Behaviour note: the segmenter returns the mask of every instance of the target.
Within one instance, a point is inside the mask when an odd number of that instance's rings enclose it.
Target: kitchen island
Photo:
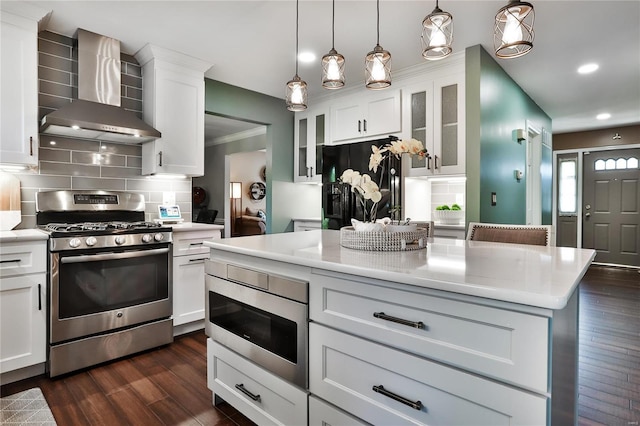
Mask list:
[[[576,418],[578,300],[577,287],[596,253],[592,250],[479,242],[436,238],[429,240],[427,249],[401,252],[365,252],[339,246],[339,231],[323,230],[222,240],[204,243],[211,248],[211,260],[256,272],[308,281],[309,297],[308,387],[299,391],[310,393],[307,405],[296,408],[308,415],[308,424],[349,422],[383,424],[575,424]],[[270,412],[269,400],[253,401],[216,378],[216,354],[226,358],[234,354],[210,339],[208,359],[209,388],[258,423],[287,423],[278,412]],[[255,381],[266,393],[271,386],[263,377]],[[282,389],[280,378],[273,374],[273,389]]]

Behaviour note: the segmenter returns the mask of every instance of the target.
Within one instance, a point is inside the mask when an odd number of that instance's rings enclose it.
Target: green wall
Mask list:
[[[467,221],[513,224],[526,224],[526,177],[518,182],[514,177],[514,170],[526,171],[526,142],[518,143],[513,140],[511,132],[515,129],[527,129],[527,120],[550,132],[552,121],[537,104],[512,80],[491,55],[484,50],[480,44],[466,49],[466,151],[467,173]],[[551,205],[551,182],[545,179],[541,187],[543,196],[542,205],[545,210]],[[491,192],[497,193],[497,206],[491,206]],[[543,156],[543,169],[551,166],[549,157]],[[550,217],[550,212],[542,213],[545,221]]]
[[[266,203],[267,215],[267,233],[274,233],[283,232],[290,228],[291,216],[287,208],[287,202],[278,199],[278,194],[271,190],[277,182],[293,182],[293,166],[294,114],[286,109],[284,99],[276,98],[245,89],[205,78],[205,112],[267,125],[266,141],[267,199]]]

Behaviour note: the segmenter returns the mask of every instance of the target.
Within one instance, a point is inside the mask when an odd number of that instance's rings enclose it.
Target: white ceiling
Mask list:
[[[46,29],[72,37],[79,27],[121,40],[122,52],[134,54],[147,43],[182,52],[212,63],[206,77],[284,99],[284,85],[295,74],[295,0],[242,1],[34,1],[30,2],[52,12]],[[553,131],[557,133],[640,123],[640,1],[568,1],[530,0],[535,8],[535,37],[533,50],[522,58],[497,61],[553,120]],[[420,43],[421,21],[435,7],[435,1],[380,0],[380,45],[391,52],[393,70],[397,71],[423,62]],[[376,45],[376,2],[372,0],[336,0],[335,48],[346,57],[347,86],[361,85],[364,78],[364,56]],[[331,0],[300,0],[300,51],[313,51],[317,57],[312,64],[299,64],[299,76],[309,84],[309,103],[326,92],[320,86],[320,59],[331,47]],[[441,0],[439,6],[454,16],[454,52],[481,43],[487,51],[492,52],[494,15],[508,1],[462,0]],[[601,67],[596,73],[585,76],[576,74],[577,66],[587,62],[597,62]],[[611,114],[610,120],[598,121],[594,117],[603,111]]]

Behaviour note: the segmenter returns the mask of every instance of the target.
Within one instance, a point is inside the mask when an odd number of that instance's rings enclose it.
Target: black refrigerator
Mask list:
[[[362,206],[351,189],[350,185],[341,183],[337,181],[346,169],[352,169],[363,174],[369,174],[378,185],[382,194],[382,199],[378,204],[376,218],[391,217],[390,210],[401,204],[401,161],[393,156],[387,157],[375,173],[369,170],[369,159],[372,152],[371,145],[382,146],[397,138],[392,136],[387,138],[349,144],[323,146],[322,171],[323,186],[322,191],[322,203],[323,213],[329,229],[339,229],[344,226],[351,226],[351,217],[363,221],[363,213]]]

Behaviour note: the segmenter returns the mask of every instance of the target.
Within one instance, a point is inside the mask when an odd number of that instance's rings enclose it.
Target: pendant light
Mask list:
[[[298,75],[298,18],[299,0],[296,0],[296,70],[294,78],[287,82],[286,93],[286,100],[287,110],[296,112],[303,111],[307,108],[307,85]]]
[[[376,90],[383,89],[391,85],[391,57],[390,53],[382,48],[379,43],[379,0],[377,0],[377,43],[373,50],[367,54],[365,61],[366,73],[366,78],[365,82],[368,89]]]
[[[335,0],[332,0],[332,48],[322,59],[322,86],[327,89],[338,89],[343,87],[345,83],[344,66],[345,60],[343,56],[336,51],[334,47],[335,17]]]
[[[426,16],[422,23],[423,27],[421,39],[423,48],[422,55],[426,60],[438,60],[447,56],[452,52],[453,24],[453,19],[450,13],[442,11],[438,6],[438,0],[436,0],[436,7],[430,14]]]
[[[531,3],[514,0],[510,0],[508,4],[500,9],[497,13],[495,18],[494,41],[495,55],[500,58],[513,58],[522,56],[526,54],[532,49],[534,36],[533,26],[534,22],[534,10]]]

